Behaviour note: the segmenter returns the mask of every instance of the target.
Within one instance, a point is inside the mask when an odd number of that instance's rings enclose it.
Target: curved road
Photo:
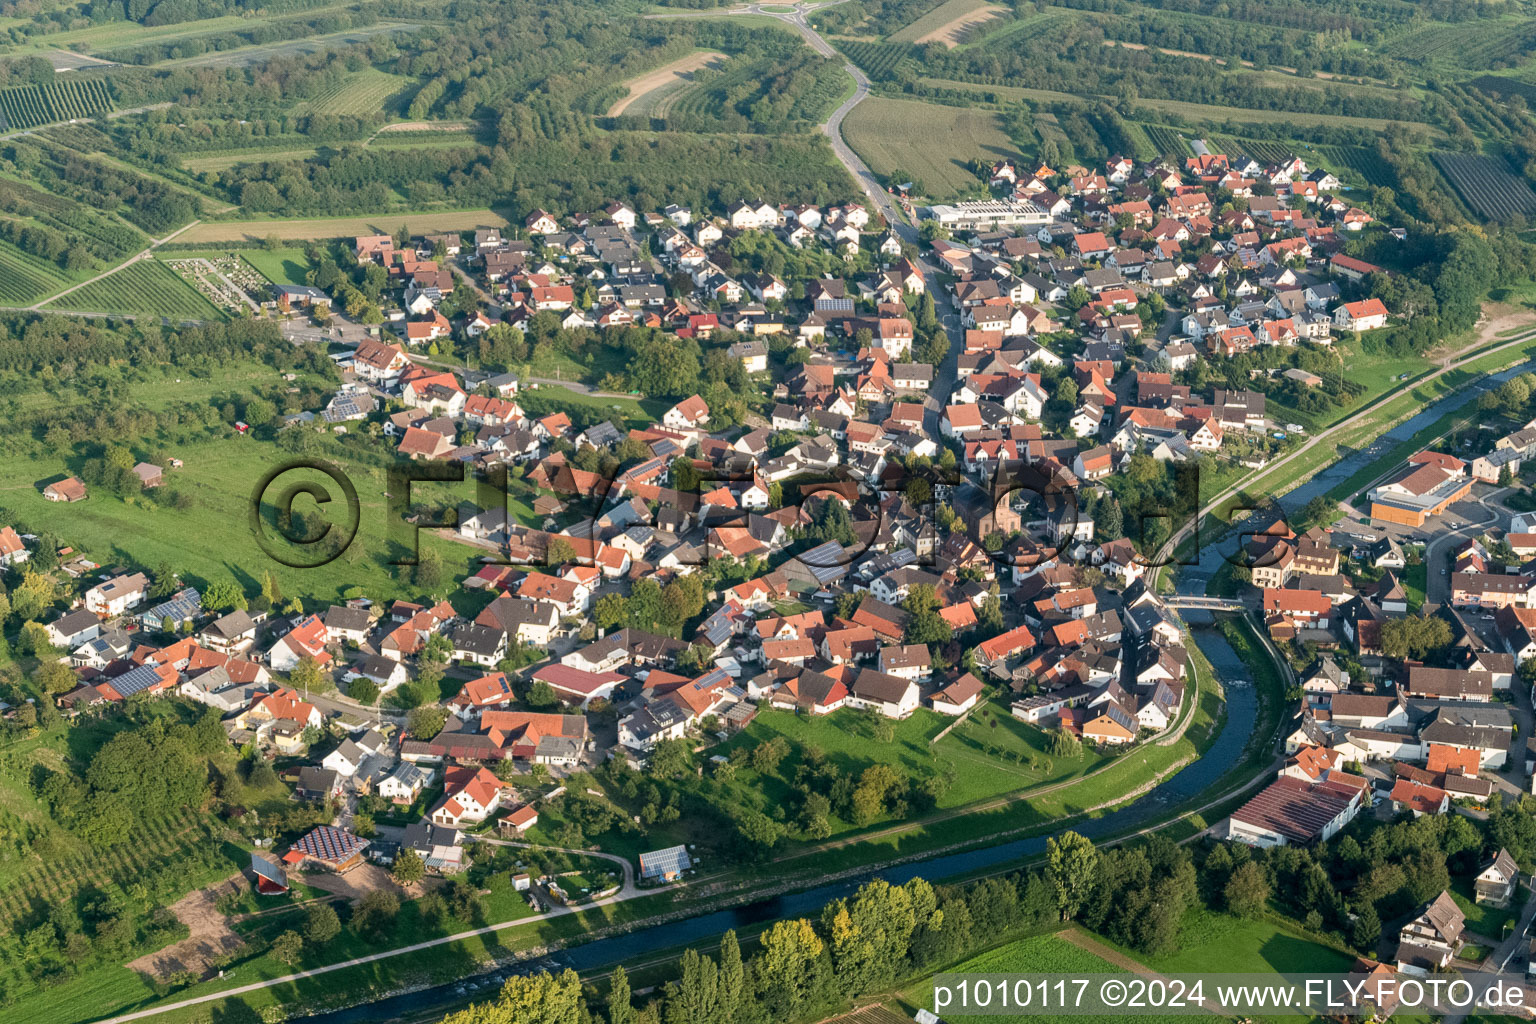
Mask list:
[[[851,110],[870,95],[870,82],[862,70],[846,58],[809,24],[807,16],[819,10],[848,0],[829,0],[829,2],[796,4],[792,13],[766,8],[784,6],[779,4],[750,3],[725,10],[711,10],[648,15],[653,18],[717,17],[723,15],[751,15],[775,18],[798,32],[817,53],[832,59],[842,59],[845,69],[855,82],[855,90],[822,123],[821,130],[828,139],[833,152],[889,227],[905,243],[916,246],[920,243],[918,229],[904,219],[902,211],[867,165],[847,143],[842,132],[843,121]],[[930,435],[937,436],[944,404],[953,391],[958,378],[957,360],[963,341],[958,314],[947,295],[936,288],[940,269],[924,256],[919,255],[913,260],[922,271],[939,307],[940,319],[950,336],[950,351],[943,363],[936,368],[932,385],[924,399],[924,427]]]

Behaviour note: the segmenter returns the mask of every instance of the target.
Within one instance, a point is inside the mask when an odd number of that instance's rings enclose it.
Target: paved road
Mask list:
[[[1480,521],[1474,523],[1469,520],[1468,524],[1459,528],[1437,532],[1427,544],[1424,561],[1426,568],[1426,603],[1436,605],[1447,604],[1450,595],[1448,565],[1445,556],[1447,546],[1453,542],[1479,535],[1500,524],[1501,514],[1508,514],[1494,499],[1510,488],[1500,488],[1473,500],[1485,515]]]
[[[904,242],[916,246],[920,241],[918,230],[904,218],[904,213],[867,165],[847,143],[842,132],[843,121],[848,113],[870,94],[870,82],[861,69],[845,58],[808,23],[807,14],[848,0],[832,0],[828,2],[796,5],[792,13],[770,10],[760,3],[740,5],[723,11],[717,9],[648,16],[658,18],[691,17],[718,17],[722,15],[757,15],[778,19],[798,32],[815,51],[829,58],[843,59],[845,69],[856,83],[853,93],[831,113],[821,127],[834,153],[887,224]],[[924,426],[931,435],[938,436],[942,411],[958,380],[958,356],[963,347],[963,336],[957,312],[938,285],[939,267],[919,255],[916,261],[935,296],[941,318],[951,342],[949,355],[936,369],[932,386],[924,401]]]

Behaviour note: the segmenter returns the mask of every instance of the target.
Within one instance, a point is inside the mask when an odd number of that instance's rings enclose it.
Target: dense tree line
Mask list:
[[[285,342],[275,324],[256,321],[240,321],[178,330],[120,325],[98,320],[78,320],[55,315],[11,314],[0,316],[0,380],[31,380],[36,388],[39,375],[71,376],[90,368],[118,364],[147,367],[189,367],[208,361],[228,361],[245,358],[261,359],[286,369],[301,363],[313,363],[304,353]]]
[[[605,1009],[608,1024],[748,1024],[816,1019],[867,993],[887,990],[908,978],[941,969],[1025,932],[1071,920],[1143,954],[1160,955],[1178,949],[1185,927],[1200,927],[1203,913],[1220,912],[1243,918],[1271,917],[1337,950],[1373,952],[1385,922],[1412,913],[1448,887],[1452,877],[1468,877],[1502,846],[1526,867],[1536,855],[1536,821],[1526,809],[1495,800],[1486,822],[1436,814],[1381,823],[1364,815],[1340,836],[1313,848],[1285,846],[1259,851],[1241,844],[1209,842],[1193,849],[1158,835],[1104,851],[1072,832],[1050,839],[1043,867],[956,886],[933,886],[919,877],[899,887],[880,880],[868,882],[851,897],[833,900],[814,917],[780,920],[764,933],[757,953],[744,959],[733,932],[725,934],[716,957],[692,949],[674,964],[671,979],[639,1007],[622,972],[616,973]],[[585,1002],[575,973],[512,978],[495,1001],[448,1016],[443,1024],[575,1024],[598,1016]]]
[[[1412,313],[1406,321],[1366,335],[1365,342],[1368,350],[1391,353],[1420,352],[1449,336],[1471,329],[1481,313],[1481,301],[1490,289],[1527,279],[1536,271],[1536,249],[1510,231],[1486,232],[1477,229],[1463,228],[1442,231],[1424,230],[1404,243],[1408,251],[1394,251],[1379,243],[1361,247],[1361,251],[1382,257],[1386,263],[1403,269],[1389,276],[1372,274],[1367,282],[1368,293],[1381,299],[1394,313]]]
[[[4,154],[19,170],[55,193],[103,211],[123,209],[126,219],[153,234],[163,234],[196,217],[200,209],[195,199],[161,181],[45,144],[13,141]]]
[[[249,46],[266,45],[287,40],[303,39],[318,35],[335,33],[376,24],[377,15],[368,10],[344,10],[311,17],[264,20],[234,31],[197,35],[162,43],[143,43],[121,48],[102,51],[99,55],[103,58],[127,64],[146,65],[168,60],[177,60]],[[162,0],[161,8],[185,0]]]

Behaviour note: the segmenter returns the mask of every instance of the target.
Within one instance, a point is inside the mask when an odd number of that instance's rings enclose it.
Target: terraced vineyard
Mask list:
[[[1338,145],[1318,146],[1317,151],[1322,158],[1323,165],[1346,182],[1353,176],[1372,186],[1391,186],[1395,178],[1390,168],[1371,148]]]
[[[372,68],[366,69],[346,75],[340,82],[316,96],[308,104],[308,110],[314,113],[355,116],[369,116],[385,109],[390,98],[404,91],[410,84],[411,79]]]
[[[1466,203],[1481,216],[1494,221],[1505,221],[1516,215],[1528,216],[1536,212],[1536,194],[1525,180],[1513,174],[1502,161],[1488,156],[1436,152],[1431,155],[1434,162]]]
[[[1183,157],[1191,155],[1192,151],[1187,142],[1177,130],[1163,125],[1145,125],[1145,132],[1153,148],[1160,156]]]
[[[44,124],[88,117],[112,109],[113,104],[109,88],[105,80],[100,78],[70,78],[43,86],[20,86],[0,89],[0,130],[22,130]]]
[[[910,68],[916,69],[916,48],[910,44],[870,42],[850,40],[838,40],[837,45],[852,62],[860,67],[872,80],[883,81],[895,78],[904,63]]]
[[[18,251],[7,247],[0,249],[0,306],[27,306],[62,289],[65,285],[52,266]]]
[[[139,260],[111,275],[65,296],[57,302],[57,308],[75,311],[165,316],[175,319],[222,319],[222,314],[191,286],[170,269],[155,260]]]

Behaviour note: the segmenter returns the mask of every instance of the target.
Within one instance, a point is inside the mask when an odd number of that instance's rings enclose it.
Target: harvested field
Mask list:
[[[416,121],[414,122],[399,122],[387,125],[379,129],[378,134],[395,133],[434,132],[473,132],[478,126],[474,121]]]
[[[707,66],[717,66],[726,60],[725,54],[708,51],[690,54],[639,77],[632,79],[625,83],[629,91],[627,95],[612,105],[607,112],[608,116],[620,116],[632,105],[650,93],[672,86],[679,82],[691,82],[695,71]]]
[[[505,218],[489,210],[381,214],[375,217],[316,218],[311,219],[204,222],[196,225],[177,237],[177,242],[196,243],[217,243],[261,240],[273,236],[283,240],[317,240],[380,233],[392,233],[403,224],[414,232],[462,231],[482,227],[504,227],[508,223]]]
[[[941,42],[948,48],[957,45],[971,27],[991,20],[1004,10],[983,0],[948,0],[944,4],[891,35],[888,41],[920,43]]]
[[[217,909],[217,901],[224,893],[238,893],[249,885],[239,871],[216,884],[193,892],[174,903],[169,909],[189,930],[189,936],[178,942],[129,962],[126,967],[163,981],[179,971],[189,971],[198,978],[202,978],[213,961],[240,948],[244,941],[229,927],[228,918]]]

